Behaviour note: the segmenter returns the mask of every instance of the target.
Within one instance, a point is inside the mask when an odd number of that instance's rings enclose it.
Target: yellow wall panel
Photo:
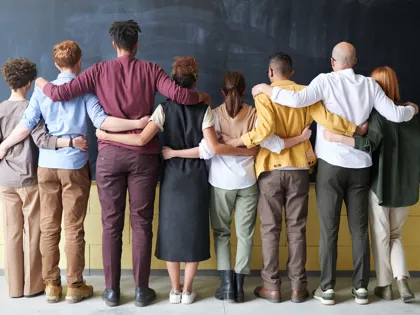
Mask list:
[[[102,269],[102,236],[101,209],[95,183],[91,190],[88,213],[85,221],[86,239],[86,269]],[[418,204],[410,208],[409,216],[405,224],[403,232],[403,241],[406,246],[407,261],[410,270],[420,271],[420,236],[418,231],[420,224],[420,205]],[[307,258],[307,270],[315,271],[320,269],[319,256],[319,226],[315,190],[312,184],[309,194],[309,210],[307,228],[308,253]],[[352,259],[351,239],[348,226],[345,208],[343,205],[340,227],[338,254],[338,270],[353,270]],[[132,269],[131,236],[128,196],[125,217],[125,224],[123,236],[123,244],[122,265],[123,269]],[[252,257],[252,269],[262,269],[262,254],[260,230],[260,222],[257,214],[257,220],[254,238],[254,245]],[[165,263],[155,258],[154,254],[155,250],[158,222],[159,187],[158,186],[155,203],[155,213],[153,225],[153,232],[152,269],[166,269]],[[287,259],[287,238],[284,219],[280,240],[280,269],[285,270]],[[213,241],[211,236],[211,259],[200,264],[200,269],[216,269],[216,264]],[[0,214],[0,268],[4,267],[4,260],[3,216]],[[60,267],[65,269],[66,259],[64,251],[64,230],[61,237],[60,248],[61,254]],[[236,234],[233,228],[232,237],[232,267],[234,266],[236,253]],[[375,269],[372,262],[372,269]],[[2,213],[2,204],[0,209]]]

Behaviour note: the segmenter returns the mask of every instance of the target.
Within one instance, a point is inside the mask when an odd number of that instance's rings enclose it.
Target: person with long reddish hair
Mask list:
[[[345,137],[324,130],[324,136],[327,141],[345,143],[358,149],[372,154],[373,164],[371,178],[371,189],[369,199],[369,218],[371,230],[372,247],[378,284],[374,291],[376,296],[388,300],[393,299],[392,282],[396,278],[399,293],[403,302],[411,302],[416,298],[410,289],[407,280],[409,276],[404,249],[401,239],[403,225],[408,215],[408,208],[419,201],[420,147],[420,125],[418,117],[407,122],[399,123],[390,122],[374,109],[369,119],[369,129],[366,136]],[[371,75],[381,87],[389,98],[397,104],[405,105],[401,102],[398,81],[395,71],[388,66],[376,68]]]

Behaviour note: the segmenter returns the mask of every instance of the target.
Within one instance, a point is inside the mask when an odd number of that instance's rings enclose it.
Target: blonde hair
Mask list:
[[[391,68],[387,66],[383,66],[377,68],[372,72],[371,77],[375,79],[375,80],[381,87],[385,93],[389,98],[395,102],[400,102],[400,94],[398,80],[395,71]]]

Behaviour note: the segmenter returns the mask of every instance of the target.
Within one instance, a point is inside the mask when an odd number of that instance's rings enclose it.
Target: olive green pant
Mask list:
[[[250,268],[256,216],[256,210],[258,202],[258,186],[255,184],[249,188],[234,190],[226,190],[214,187],[211,187],[211,197],[210,210],[211,224],[213,231],[216,257],[218,270],[231,270],[231,229],[232,217],[233,211],[235,216],[235,223],[237,239],[237,252],[236,257],[235,272],[239,274],[250,274]]]

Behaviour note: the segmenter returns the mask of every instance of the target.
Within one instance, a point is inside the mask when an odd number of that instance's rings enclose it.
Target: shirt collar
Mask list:
[[[60,73],[58,76],[58,78],[69,78],[73,79],[76,78],[76,75],[72,73]]]
[[[354,76],[355,74],[354,70],[351,68],[347,69],[341,70],[334,72],[340,74],[347,76],[351,75]]]
[[[281,86],[292,85],[296,85],[296,83],[294,81],[290,80],[282,80],[274,82],[270,85],[273,86]]]

